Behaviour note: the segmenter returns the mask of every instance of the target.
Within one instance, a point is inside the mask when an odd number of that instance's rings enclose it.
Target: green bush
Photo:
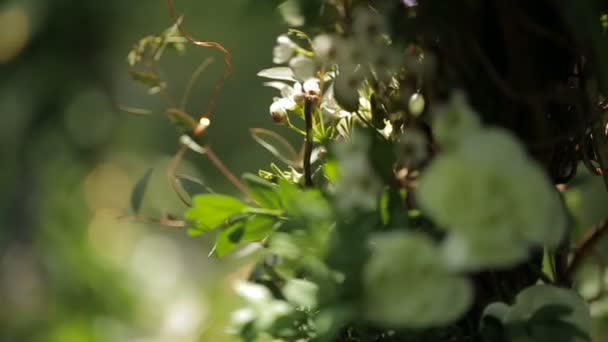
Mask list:
[[[292,29],[277,38],[272,67],[257,74],[278,93],[269,106],[269,119],[301,137],[301,149],[278,133],[252,128],[252,137],[277,159],[266,169],[236,178],[204,140],[217,97],[231,70],[232,55],[219,43],[195,41],[181,30],[181,18],[161,35],[143,38],[128,55],[133,79],[162,97],[166,84],[153,67],[170,48],[184,54],[190,44],[221,50],[227,68],[203,114],[198,118],[185,111],[189,89],[179,107],[171,106],[165,112],[182,132],[181,147],[168,170],[169,180],[189,209],[178,219],[162,219],[161,223],[188,226],[191,236],[217,232],[213,256],[253,256],[257,262],[247,278],[235,282],[235,290],[248,304],[234,313],[230,331],[248,341],[591,341],[592,321],[588,303],[601,298],[584,298],[579,290],[589,277],[576,277],[608,227],[606,220],[593,227],[583,226],[581,203],[575,201],[579,163],[608,182],[608,134],[605,97],[608,93],[607,9],[601,2],[526,1],[442,1],[286,0],[277,7]],[[205,156],[241,191],[241,197],[218,194],[198,180],[176,175],[177,166],[189,151]],[[133,209],[138,212],[146,184],[144,177],[133,192]],[[192,85],[208,64],[207,60],[192,74]]]

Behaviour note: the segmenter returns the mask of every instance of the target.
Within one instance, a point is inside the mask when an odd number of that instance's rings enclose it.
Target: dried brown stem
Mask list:
[[[225,177],[240,191],[246,196],[249,197],[249,194],[247,190],[241,182],[226,166],[217,156],[210,147],[207,146],[205,154],[207,155],[210,160],[214,165],[223,175]]]
[[[606,233],[608,233],[608,219],[604,219],[601,223],[591,229],[583,238],[572,258],[568,268],[568,274],[570,278],[576,273],[582,264],[585,259],[591,254],[592,254],[594,249],[597,244]]]
[[[167,170],[167,179],[173,190],[179,198],[185,205],[190,206],[191,204],[188,198],[184,197],[183,194],[178,187],[176,175],[177,169],[179,165],[183,159],[189,148],[185,145],[182,145],[178,151],[174,156]]]
[[[201,117],[208,116],[213,112],[225,81],[230,77],[232,70],[232,57],[228,50],[222,45],[216,42],[208,41],[200,41],[195,39],[184,30],[178,17],[176,9],[173,0],[167,0],[170,14],[172,18],[175,22],[181,35],[189,41],[193,45],[205,48],[213,48],[218,50],[224,55],[225,69],[222,78],[217,83],[214,92],[209,101],[205,110],[201,115]]]
[[[156,224],[164,227],[173,228],[183,228],[186,226],[186,222],[182,220],[176,220],[172,219],[164,218],[157,219],[145,216],[139,215],[134,216],[124,217],[117,218],[122,221],[142,223],[151,224]]]

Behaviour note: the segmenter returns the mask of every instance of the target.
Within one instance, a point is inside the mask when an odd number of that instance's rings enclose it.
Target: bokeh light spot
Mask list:
[[[6,63],[19,55],[28,42],[30,34],[30,20],[25,10],[20,6],[17,6],[4,9],[0,9],[0,63]]]

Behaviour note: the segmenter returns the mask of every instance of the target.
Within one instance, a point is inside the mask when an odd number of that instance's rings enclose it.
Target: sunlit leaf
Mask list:
[[[280,198],[278,194],[278,186],[261,178],[251,174],[246,174],[242,177],[250,194],[261,207],[271,209],[280,209],[281,205]]]
[[[218,235],[216,239],[215,249],[215,253],[218,257],[222,257],[228,254],[237,248],[244,234],[244,226],[243,221],[239,220],[222,230]]]
[[[138,213],[141,207],[144,195],[152,174],[154,168],[149,168],[146,172],[143,177],[138,180],[133,189],[131,195],[131,207],[134,213]]]
[[[272,233],[274,229],[277,222],[276,218],[268,216],[258,215],[251,215],[244,224],[244,233],[241,240],[250,242],[262,240]]]
[[[229,217],[236,215],[241,214],[245,211],[246,207],[244,203],[237,199],[229,196],[216,194],[202,194],[194,197],[194,206],[186,211],[185,216],[188,219],[196,222],[196,225],[204,231],[216,228],[225,222]]]
[[[311,220],[315,220],[319,222],[323,222],[331,218],[331,210],[329,204],[320,191],[315,189],[300,190],[297,186],[287,181],[280,181],[279,186],[279,195],[281,199],[282,206],[288,214],[295,217],[306,218]]]

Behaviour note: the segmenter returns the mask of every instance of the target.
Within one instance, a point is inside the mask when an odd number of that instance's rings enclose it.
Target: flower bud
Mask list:
[[[287,111],[286,109],[280,101],[276,101],[271,104],[270,109],[270,113],[273,121],[278,124],[283,124],[287,122]]]
[[[319,96],[321,92],[320,86],[319,84],[319,80],[315,78],[311,78],[304,82],[303,87],[304,92],[308,95]]]
[[[418,116],[422,114],[425,108],[426,104],[425,98],[419,93],[414,93],[410,98],[408,102],[408,105],[410,113],[415,116]]]

